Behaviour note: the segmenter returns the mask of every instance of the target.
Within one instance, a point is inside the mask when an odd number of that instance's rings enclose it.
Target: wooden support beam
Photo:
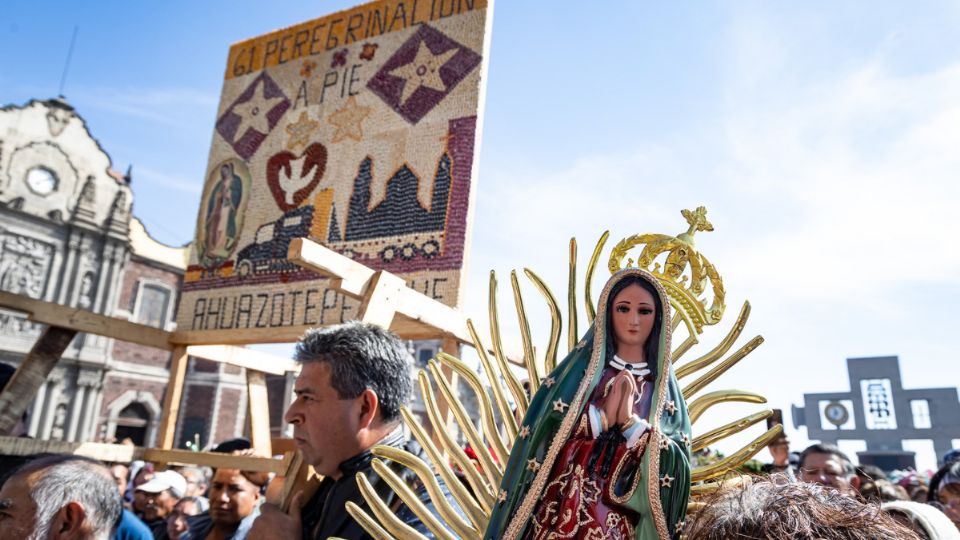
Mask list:
[[[106,462],[128,463],[135,460],[142,460],[156,463],[207,466],[214,468],[223,467],[262,472],[269,472],[281,475],[286,471],[287,465],[283,460],[263,457],[237,456],[222,453],[204,452],[195,452],[187,450],[167,450],[118,444],[88,443],[40,440],[15,437],[0,437],[0,455],[17,456],[28,456],[45,453],[80,455]]]
[[[50,326],[45,329],[3,391],[0,391],[0,435],[8,435],[20,420],[27,407],[72,340],[79,333],[75,330],[54,326]]]
[[[288,260],[331,279],[330,286],[351,297],[365,300],[378,293],[374,289],[383,280],[384,286],[392,290],[393,282],[384,281],[385,271],[375,271],[316,242],[306,238],[296,238],[291,241],[288,253]],[[459,311],[405,286],[399,290],[399,297],[391,303],[397,316],[393,318],[389,328],[405,339],[416,339],[402,332],[409,329],[419,330],[424,339],[435,339],[441,335],[447,335],[463,343],[472,343],[466,327],[466,317]]]
[[[241,367],[275,375],[284,375],[288,372],[299,372],[300,366],[294,360],[247,348],[228,345],[192,345],[187,347],[187,355],[194,357]]]
[[[273,455],[270,429],[269,406],[265,375],[263,372],[247,369],[246,371],[248,394],[248,414],[250,423],[251,445],[258,455],[268,456]]]
[[[384,328],[390,328],[392,322],[397,311],[401,309],[400,302],[402,290],[406,288],[406,283],[399,277],[381,270],[376,272],[370,279],[369,286],[369,294],[366,294],[360,307],[359,312],[360,320],[366,323],[375,324]]]
[[[271,440],[271,446],[275,455],[292,453],[297,451],[297,447],[296,443],[293,439],[285,437],[273,437]]]
[[[187,347],[180,345],[173,350],[170,369],[170,376],[162,407],[161,420],[157,444],[160,449],[172,449],[174,444],[176,424],[179,413],[189,356],[187,352]]]
[[[284,482],[279,501],[268,501],[279,506],[284,512],[288,511],[293,498],[297,493],[302,491],[301,503],[305,504],[314,494],[319,486],[320,478],[309,464],[304,461],[302,453],[298,449],[289,461],[288,467],[284,474]]]
[[[160,329],[94,313],[80,308],[73,308],[0,290],[0,307],[27,313],[31,321],[80,332],[85,332],[166,350],[172,350],[170,339],[171,333]]]

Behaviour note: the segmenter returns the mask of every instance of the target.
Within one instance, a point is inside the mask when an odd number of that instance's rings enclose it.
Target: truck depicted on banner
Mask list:
[[[286,259],[290,243],[293,238],[308,237],[314,210],[312,204],[298,208],[286,213],[278,220],[262,225],[257,229],[253,242],[240,250],[237,255],[235,270],[237,275],[242,279],[253,275],[282,273],[296,270],[300,268]]]

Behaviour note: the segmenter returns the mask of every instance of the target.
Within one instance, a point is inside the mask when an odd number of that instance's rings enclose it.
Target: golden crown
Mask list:
[[[612,274],[623,268],[634,266],[633,258],[628,258],[624,267],[623,262],[629,251],[642,245],[643,249],[636,261],[635,266],[649,271],[660,280],[678,313],[700,333],[705,325],[712,325],[721,321],[725,308],[725,291],[722,279],[715,266],[695,248],[694,234],[699,231],[713,231],[713,225],[707,220],[705,207],[701,206],[694,210],[681,210],[689,226],[687,230],[675,236],[660,234],[643,234],[630,236],[622,240],[614,247],[609,259],[609,268]],[[705,294],[709,283],[714,297],[707,308],[708,300]],[[664,266],[654,260],[665,254]]]

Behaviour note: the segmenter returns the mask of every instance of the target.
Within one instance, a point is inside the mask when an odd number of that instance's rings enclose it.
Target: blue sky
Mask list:
[[[960,253],[954,233],[960,158],[960,6],[950,2],[806,2],[799,4],[760,2],[606,2],[601,12],[596,3],[500,1],[496,4],[477,201],[465,305],[468,315],[485,313],[486,274],[492,267],[501,274],[501,292],[510,268],[533,267],[558,289],[565,282],[566,239],[578,236],[583,254],[607,227],[615,240],[637,232],[681,232],[680,209],[706,204],[717,232],[698,236],[699,246],[725,275],[731,314],[749,297],[755,309],[747,332],[762,333],[768,341],[730,375],[736,386],[769,394],[773,405],[788,410],[806,392],[847,390],[845,357],[899,354],[906,387],[955,386],[960,378],[955,306],[960,298]],[[56,94],[73,26],[80,29],[64,92],[121,171],[133,163],[135,211],[156,238],[175,245],[191,240],[229,44],[346,7],[351,2],[96,2],[6,2],[0,24],[0,47],[8,53],[0,70],[0,103],[19,103]],[[797,443],[805,442],[805,430],[790,432]]]

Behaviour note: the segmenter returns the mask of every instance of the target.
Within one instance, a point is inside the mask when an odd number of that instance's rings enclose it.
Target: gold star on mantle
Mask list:
[[[531,459],[527,461],[527,469],[531,471],[536,472],[540,469],[540,463],[535,459]]]
[[[549,377],[545,380],[544,385],[549,388],[553,386],[556,382],[554,378],[553,377]]]
[[[370,114],[372,108],[358,105],[355,96],[350,96],[343,107],[328,116],[327,121],[337,128],[331,142],[336,143],[348,138],[358,141],[363,139],[362,123]]]
[[[560,399],[557,399],[557,400],[553,402],[553,410],[558,412],[563,413],[566,408],[570,406],[569,405],[565,403]]]
[[[433,54],[425,43],[421,39],[415,58],[409,63],[391,70],[391,75],[404,79],[404,84],[401,94],[400,104],[403,105],[415,91],[421,87],[425,87],[440,91],[446,91],[446,86],[440,77],[439,69],[457,53],[458,49],[454,48],[439,54]]]
[[[507,493],[506,491],[501,489],[499,492],[498,497],[498,501],[500,504],[504,503],[507,497]]]
[[[266,88],[264,82],[260,80],[254,90],[252,98],[248,101],[235,105],[232,112],[240,117],[241,121],[234,136],[234,142],[242,138],[248,129],[253,129],[265,135],[270,132],[270,128],[267,113],[275,106],[285,98],[281,96],[270,98],[265,97]]]
[[[530,427],[525,425],[524,425],[520,431],[518,436],[522,439],[526,439],[530,434]]]
[[[677,408],[674,400],[669,400],[665,408],[667,412],[671,415],[675,414]]]
[[[664,475],[660,480],[661,487],[664,487],[671,488],[674,478],[669,476],[670,475]]]
[[[691,441],[689,436],[685,433],[681,433],[680,438],[684,445],[689,446],[691,445]]]
[[[683,529],[685,526],[685,522],[686,521],[682,520],[676,524],[675,529],[675,533],[679,533],[683,531]]]
[[[289,136],[289,140],[287,144],[287,149],[293,150],[298,147],[305,148],[309,143],[310,135],[319,128],[321,123],[310,119],[307,111],[302,111],[297,121],[289,124],[284,128]]]

